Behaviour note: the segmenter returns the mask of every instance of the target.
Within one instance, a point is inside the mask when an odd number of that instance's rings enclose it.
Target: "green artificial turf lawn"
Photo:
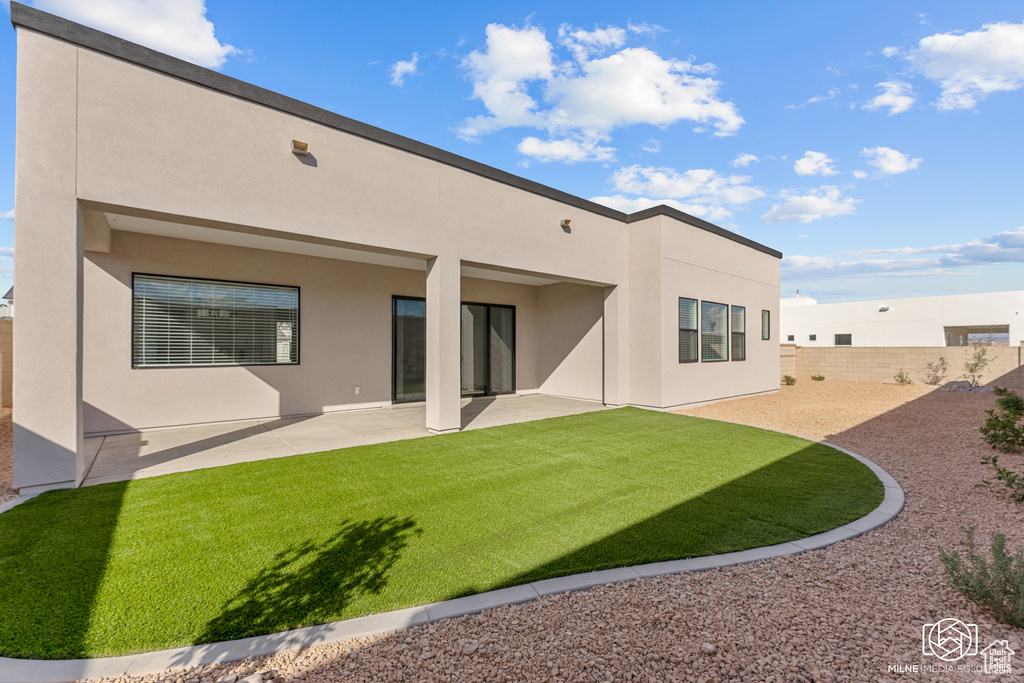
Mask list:
[[[61,658],[107,656],[252,636],[438,601],[539,579],[613,567],[726,552],[789,541],[834,528],[866,514],[881,502],[884,488],[867,467],[838,451],[800,438],[714,421],[627,408],[432,437],[302,455],[45,494],[0,515],[0,655],[31,658]]]

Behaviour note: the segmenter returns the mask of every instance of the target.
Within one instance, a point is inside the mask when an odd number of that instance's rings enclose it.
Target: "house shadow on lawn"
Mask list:
[[[90,496],[81,496],[77,490],[66,489],[47,492],[30,501],[5,512],[0,529],[0,601],[3,617],[0,621],[0,652],[15,656],[32,656],[42,658],[81,657],[89,652],[88,634],[97,599],[109,562],[110,551],[128,482],[119,482],[107,485]],[[24,518],[30,523],[19,523]]]
[[[249,580],[242,590],[222,606],[221,613],[207,624],[194,643],[201,644],[282,632],[299,627],[331,621],[360,595],[381,593],[387,587],[387,575],[413,537],[423,532],[412,518],[383,517],[368,521],[346,521],[326,542],[307,540],[293,545],[277,554],[272,565],[261,570]],[[191,662],[195,657],[195,653],[184,656]]]
[[[826,445],[812,444],[792,454],[706,492],[541,565],[529,569],[503,585],[508,586],[578,573],[731,552],[796,540],[833,529],[868,514],[882,502],[884,492],[882,484],[868,468]]]

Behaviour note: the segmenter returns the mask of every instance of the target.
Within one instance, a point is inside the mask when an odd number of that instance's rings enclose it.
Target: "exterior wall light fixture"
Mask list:
[[[309,145],[308,143],[296,140],[292,140],[292,146],[291,151],[295,154],[301,156],[305,156],[309,155]]]
[[[562,219],[560,222],[560,226],[567,232],[571,230],[571,219]]]
[[[888,306],[884,306],[879,309],[879,312],[886,312],[890,310],[890,309]]]

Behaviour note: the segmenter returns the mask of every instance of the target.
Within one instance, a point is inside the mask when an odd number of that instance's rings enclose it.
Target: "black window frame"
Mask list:
[[[834,334],[834,346],[852,346],[852,333],[844,333],[840,334]],[[840,343],[840,337],[844,337],[848,339],[848,343]]]
[[[678,297],[678,317],[677,321],[679,325],[678,336],[678,347],[679,363],[695,363],[699,362],[700,352],[700,304],[699,300],[686,297]],[[693,306],[693,311],[694,327],[690,328],[682,328],[682,301],[692,302]],[[693,334],[693,358],[684,360],[682,357],[682,341],[684,332]]]
[[[729,362],[731,341],[730,334],[730,318],[729,305],[723,303],[705,300],[701,300],[700,312],[700,356],[701,362]],[[713,306],[718,306],[724,308],[725,331],[721,333],[713,333],[722,335],[722,345],[725,350],[725,357],[721,358],[709,359],[705,358],[704,349],[704,339],[705,333],[703,325],[707,317],[704,308],[705,304]]]
[[[131,347],[130,352],[132,369],[147,370],[194,368],[296,366],[301,365],[301,314],[302,304],[301,287],[294,285],[285,285],[272,283],[221,279],[143,272],[132,272],[132,300],[131,315],[129,323],[131,327]],[[138,344],[136,319],[137,307],[136,283],[139,277],[199,282],[218,283],[230,285],[241,285],[283,290],[294,290],[296,299],[293,337],[295,348],[294,352],[295,360],[286,362],[207,363],[144,364],[140,364],[137,352]]]
[[[730,328],[730,334],[729,338],[730,344],[730,361],[746,361],[745,333],[746,323],[745,306],[730,305],[730,318],[729,322]],[[737,331],[734,316],[738,308],[740,312],[743,322],[743,331]],[[737,337],[740,341],[739,348],[741,351],[741,357],[736,358],[736,343]]]
[[[761,339],[766,341],[771,339],[770,330],[770,310],[762,309],[761,316],[761,322],[762,326]]]
[[[787,335],[787,342],[795,342],[795,335]]]
[[[814,334],[809,334],[809,341],[817,341],[816,336],[818,335]]]

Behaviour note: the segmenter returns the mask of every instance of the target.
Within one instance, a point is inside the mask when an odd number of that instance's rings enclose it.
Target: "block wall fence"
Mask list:
[[[809,380],[812,375],[820,374],[829,379],[894,383],[894,376],[902,369],[915,384],[923,384],[928,363],[938,363],[941,357],[946,360],[948,367],[944,382],[964,380],[963,364],[973,349],[968,347],[805,347],[783,343],[780,347],[780,376],[788,374],[803,380]],[[1024,390],[1024,368],[1022,362],[1024,347],[1024,342],[1019,346],[987,346],[989,363],[982,375],[983,385],[1005,387],[1019,391]]]
[[[0,408],[8,408],[12,406],[13,370],[13,320],[0,320]]]

